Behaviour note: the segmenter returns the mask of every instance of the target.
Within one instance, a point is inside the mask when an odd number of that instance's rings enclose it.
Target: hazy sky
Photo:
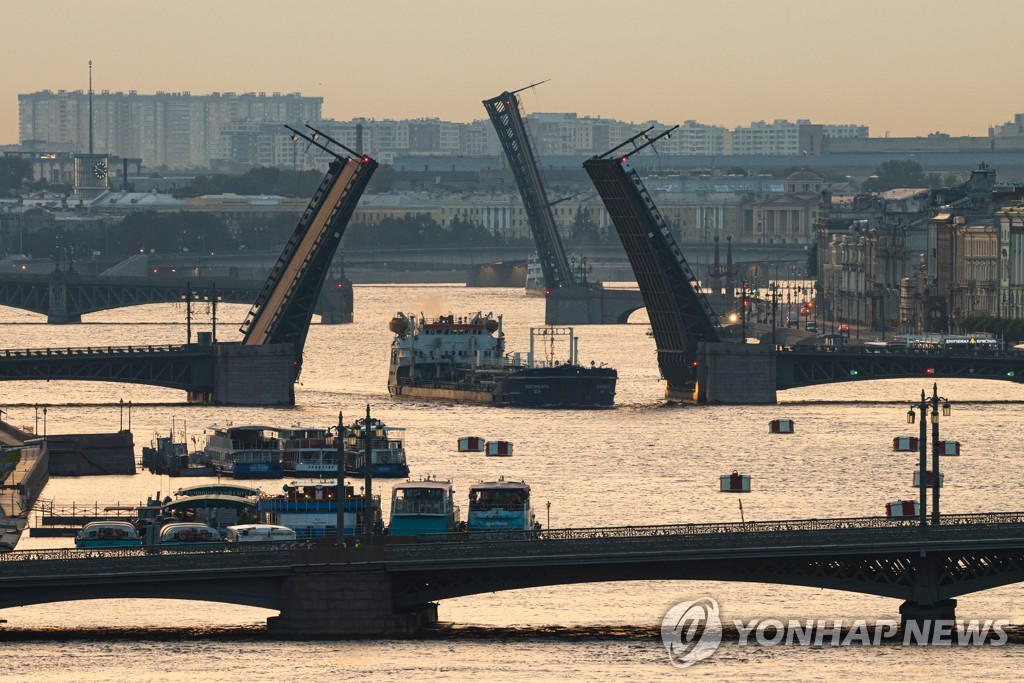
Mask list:
[[[1005,122],[1024,109],[1020,85],[1023,2],[1012,0],[703,0],[427,0],[303,1],[174,0],[122,2],[63,0],[0,0],[0,143],[17,142],[17,94],[44,89],[86,89],[88,59],[93,59],[95,90],[180,91],[281,91],[323,96],[325,117],[434,117],[461,122],[484,117],[481,99],[546,78],[553,80],[522,99],[528,111],[573,111],[628,120],[696,121],[733,126],[760,120],[808,118],[817,123],[862,123],[870,126],[872,135],[918,135],[937,130],[964,135],[986,135],[988,124]]]

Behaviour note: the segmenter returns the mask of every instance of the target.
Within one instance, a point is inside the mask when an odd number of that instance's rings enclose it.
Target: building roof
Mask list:
[[[111,207],[141,207],[164,208],[186,208],[186,201],[175,198],[171,195],[154,192],[134,192],[108,191],[89,202],[89,206],[94,208]]]
[[[804,168],[797,171],[785,177],[785,180],[812,180],[819,181],[823,180],[823,177],[816,173],[808,169]]]
[[[901,200],[910,198],[924,194],[927,194],[929,190],[926,188],[895,188],[878,193],[879,197],[886,200]]]

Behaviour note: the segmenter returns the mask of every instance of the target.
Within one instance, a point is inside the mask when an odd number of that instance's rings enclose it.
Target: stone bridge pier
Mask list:
[[[76,311],[69,311],[68,284],[69,277],[73,277],[75,273],[66,273],[60,270],[55,270],[49,275],[47,322],[53,324],[81,323],[81,314]]]
[[[280,615],[268,618],[268,630],[271,634],[292,637],[411,637],[423,628],[437,623],[437,605],[430,603],[412,608],[396,609],[392,576],[386,571],[383,561],[383,548],[362,548],[341,552],[354,558],[359,554],[356,564],[334,564],[297,568],[281,585]],[[337,550],[327,551],[336,562],[339,558]]]
[[[623,289],[610,289],[599,287],[570,286],[553,290],[546,296],[545,323],[551,325],[616,324],[625,324],[632,313],[645,305],[639,290]]]

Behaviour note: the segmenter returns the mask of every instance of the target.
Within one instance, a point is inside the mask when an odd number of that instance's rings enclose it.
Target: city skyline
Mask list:
[[[49,6],[61,9],[41,43],[39,31],[16,31],[6,39],[7,63],[20,66],[0,74],[0,144],[18,143],[17,95],[40,90],[86,90],[89,59],[93,60],[96,91],[293,92],[324,98],[323,115],[328,118],[432,118],[460,122],[484,118],[481,99],[546,78],[553,80],[520,98],[529,112],[568,112],[633,121],[697,121],[729,128],[778,119],[867,125],[875,136],[915,136],[940,131],[954,135],[987,136],[988,126],[1009,120],[1022,108],[1010,88],[995,87],[1013,79],[1012,19],[1022,13],[1017,4],[994,0],[973,4],[970,15],[985,21],[965,21],[962,6],[951,2],[859,3],[856,12],[822,14],[813,4],[794,1],[723,6],[653,0],[626,8],[614,2],[523,3],[514,15],[459,0],[344,8],[327,2],[308,2],[292,24],[283,19],[279,9],[266,2],[222,2],[214,6],[187,0],[170,7],[149,5],[143,17],[101,10],[118,6],[101,1],[88,6],[26,2],[6,9],[12,25],[34,26]],[[935,40],[948,35],[949,49]],[[337,44],[337,59],[327,48]]]

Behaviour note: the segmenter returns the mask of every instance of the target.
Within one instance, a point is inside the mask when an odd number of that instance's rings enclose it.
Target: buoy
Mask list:
[[[486,442],[486,455],[489,456],[500,456],[499,457],[512,456],[513,452],[513,444],[508,441],[502,441],[490,441]]]
[[[898,436],[893,438],[893,450],[901,452],[917,451],[919,446],[919,440],[917,437],[909,436]]]
[[[920,511],[919,502],[915,500],[900,500],[891,502],[886,505],[886,516],[895,518],[912,517],[918,517]]]
[[[928,470],[926,473],[926,479],[925,484],[926,488],[930,488],[934,486],[934,477],[932,471]],[[914,487],[920,487],[920,470],[915,470],[914,477]],[[944,473],[939,472],[939,488],[942,488],[944,483]]]
[[[794,422],[790,419],[775,419],[770,422],[770,433],[777,434],[790,434],[794,433]]]
[[[750,492],[750,476],[740,474],[734,470],[734,473],[720,476],[720,492],[741,493]]]
[[[482,437],[468,436],[466,437],[460,437],[458,441],[458,452],[483,452],[485,441]]]
[[[940,440],[938,443],[939,456],[957,456],[961,455],[960,446],[961,446],[959,441]]]

